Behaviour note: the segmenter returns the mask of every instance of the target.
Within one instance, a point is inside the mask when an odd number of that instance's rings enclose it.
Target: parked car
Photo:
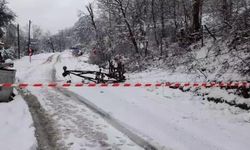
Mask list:
[[[72,55],[76,57],[78,57],[82,55],[83,54],[81,50],[79,48],[73,47],[71,49],[72,51]]]

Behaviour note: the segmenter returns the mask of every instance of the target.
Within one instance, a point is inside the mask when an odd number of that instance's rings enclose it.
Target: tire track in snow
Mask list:
[[[127,136],[134,142],[146,150],[157,150],[158,148],[149,142],[139,136],[128,129],[124,126],[116,119],[111,116],[103,110],[92,103],[86,99],[82,97],[77,94],[66,89],[58,89],[61,93],[65,95],[69,95],[75,99],[82,103],[92,110],[98,114],[109,123],[118,130]]]
[[[93,148],[106,150],[110,149],[114,149],[118,150],[125,145],[127,149],[140,149],[135,145],[127,140],[121,133],[116,133],[117,137],[116,142],[110,142],[109,136],[103,131],[114,132],[104,120],[101,116],[95,113],[90,109],[84,105],[73,96],[71,95],[63,94],[55,88],[54,90],[48,89],[43,89],[38,92],[43,94],[41,95],[45,95],[42,100],[46,102],[46,110],[51,113],[54,122],[60,133],[59,138],[63,140],[62,144],[68,149],[75,149],[71,146],[78,145],[82,148],[93,149]],[[83,142],[79,144],[77,140],[82,140]],[[73,136],[76,140],[70,141]]]
[[[129,137],[130,139],[141,147],[147,150],[157,150],[157,147],[152,144],[139,136],[131,131],[125,127],[117,120],[111,116],[103,110],[92,103],[86,99],[80,96],[73,92],[71,92],[68,90],[64,88],[59,89],[58,87],[57,90],[57,91],[66,96],[68,96],[70,95],[74,100],[82,103],[88,107],[90,109],[98,114],[110,124],[119,131]],[[52,77],[52,81],[56,81],[56,73],[55,64],[60,61],[61,62],[60,56],[58,56],[58,58],[56,62],[55,62],[53,66]]]
[[[28,105],[30,111],[34,122],[35,130],[35,136],[37,140],[38,144],[37,150],[49,150],[64,149],[63,147],[58,145],[58,134],[54,126],[54,124],[52,120],[50,115],[46,113],[45,109],[42,107],[36,96],[33,95],[22,90],[18,89],[19,92]]]
[[[34,122],[35,130],[35,134],[38,144],[37,150],[62,150],[66,148],[58,144],[59,139],[58,132],[55,127],[55,125],[51,117],[42,106],[39,101],[37,97],[33,95],[27,90],[17,89],[18,91],[26,102],[28,106],[32,116]],[[40,65],[51,63],[55,54],[51,56],[45,61]],[[25,77],[26,78],[34,71],[38,68],[32,68]]]

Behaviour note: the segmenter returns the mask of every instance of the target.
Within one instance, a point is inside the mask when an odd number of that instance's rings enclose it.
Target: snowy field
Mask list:
[[[90,88],[86,87],[78,88],[74,88],[70,87],[65,89],[76,94],[78,98],[59,89],[47,88],[27,88],[31,93],[37,97],[42,106],[49,115],[53,121],[54,126],[57,131],[57,139],[56,144],[61,145],[67,149],[79,149],[83,148],[92,149],[140,149],[140,147],[124,133],[114,127],[104,118],[99,114],[88,108],[84,103],[88,103],[95,107],[99,111],[107,113],[113,119],[120,123],[120,125],[143,139],[158,149],[189,150],[197,149],[212,150],[216,149],[227,150],[241,149],[242,150],[248,150],[250,146],[250,136],[249,132],[250,128],[250,112],[224,104],[216,104],[212,102],[204,101],[202,96],[198,96],[192,92],[183,92],[177,89],[170,89],[165,87],[153,88],[115,88],[99,87]],[[71,70],[77,69],[86,70],[98,70],[97,66],[88,64],[86,55],[75,59],[68,50],[62,53],[38,55],[34,56],[31,65],[27,57],[23,58],[15,63],[17,70],[18,82],[34,83],[63,82],[70,79],[75,83],[81,82],[81,78],[73,77],[62,78],[63,66],[67,66]],[[127,74],[129,83],[147,82],[162,82],[166,81],[175,82],[197,82],[205,80],[192,74],[170,73],[169,71],[153,69],[139,73]],[[216,95],[216,90],[211,89],[208,93]],[[234,100],[239,98],[232,95]],[[34,143],[32,138],[29,143]],[[9,103],[9,107],[15,104]],[[227,93],[222,93],[226,97]],[[8,106],[3,108],[8,110]],[[29,128],[30,133],[33,128]],[[16,103],[21,101],[13,101]]]

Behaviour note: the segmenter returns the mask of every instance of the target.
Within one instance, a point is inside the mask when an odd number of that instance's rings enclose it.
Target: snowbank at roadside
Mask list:
[[[19,95],[14,98],[16,99],[11,102],[7,103],[0,103],[0,149],[3,150],[35,150],[37,147],[37,142],[35,136],[35,129],[33,126],[33,121],[27,105],[20,95]]]

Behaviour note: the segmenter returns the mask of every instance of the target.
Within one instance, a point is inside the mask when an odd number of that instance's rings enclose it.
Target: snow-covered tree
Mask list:
[[[7,6],[7,2],[4,0],[0,0],[0,38],[2,38],[4,34],[3,26],[4,27],[6,27],[10,22],[14,20],[15,15],[14,14]]]

